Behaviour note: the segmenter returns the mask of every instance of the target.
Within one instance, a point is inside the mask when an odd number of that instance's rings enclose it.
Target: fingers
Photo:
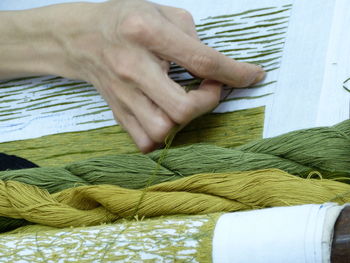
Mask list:
[[[108,74],[109,77],[101,79],[98,90],[103,94],[115,115],[129,133],[139,148],[144,152],[154,148],[164,141],[169,132],[175,125],[173,122],[157,103],[156,105],[150,98],[153,96],[157,98],[161,96],[165,97],[166,95],[162,88],[164,83],[157,84],[154,80],[153,76],[158,75],[167,75],[168,63],[164,63],[154,55],[150,56],[145,52],[134,49],[130,50],[125,50],[121,53],[112,52],[105,54],[108,67],[113,69],[113,74]]]
[[[153,141],[151,139],[147,134],[134,116],[124,111],[116,111],[118,112],[114,114],[115,119],[118,120],[119,124],[126,130],[131,137],[135,143],[137,147],[141,152],[146,153],[150,152],[156,149],[157,148],[157,144]]]
[[[204,80],[198,89],[188,92],[186,101],[190,104],[180,104],[182,108],[169,107],[164,110],[169,111],[169,115],[154,103],[144,94],[137,89],[131,89],[123,95],[122,99],[119,103],[119,105],[124,105],[122,110],[116,110],[121,116],[123,126],[129,133],[141,151],[146,152],[153,150],[162,143],[175,125],[174,121],[172,119],[178,120],[179,126],[184,126],[193,119],[213,109],[219,102],[222,84],[218,82],[210,80]]]
[[[193,117],[198,117],[198,116],[211,111],[217,106],[220,100],[221,93],[222,83],[213,80],[209,80],[207,79],[202,81],[198,89],[196,90],[191,90],[188,94],[189,98],[190,96],[194,102],[199,105],[197,112],[195,113],[198,115]]]
[[[181,30],[165,19],[164,20],[162,26],[157,29],[159,38],[153,46],[152,40],[147,42],[149,48],[159,56],[168,61],[173,61],[182,66],[194,74],[202,78],[213,79],[234,87],[245,87],[260,81],[263,79],[265,74],[261,67],[251,64],[238,62],[201,43]]]
[[[142,128],[151,140],[156,143],[162,143],[171,130],[175,125],[171,119],[164,112],[164,111],[151,101],[148,96],[141,92],[140,89],[132,88],[129,87],[129,90],[127,94],[123,96],[124,102],[125,104],[133,114]]]
[[[114,113],[123,126],[129,133],[139,148],[144,152],[154,148],[160,143],[162,143],[173,127],[177,124],[183,126],[198,116],[211,110],[218,104],[220,98],[221,84],[218,82],[210,80],[204,80],[197,90],[193,90],[188,93],[180,86],[169,78],[158,58],[145,52],[133,50],[129,53],[127,58],[119,55],[119,59],[115,58],[111,55],[107,57],[109,66],[114,69],[114,74],[109,75],[115,77],[108,82],[104,81],[103,93]]]
[[[210,111],[219,104],[222,83],[237,87],[245,87],[261,80],[264,76],[263,70],[258,66],[238,62],[201,43],[198,39],[192,17],[185,11],[164,6],[158,6],[158,13],[143,16],[136,13],[125,18],[121,24],[117,36],[122,39],[123,46],[117,45],[118,49],[113,46],[109,49],[104,49],[103,53],[104,65],[108,67],[107,74],[110,79],[108,85],[113,86],[105,95],[114,113],[122,125],[129,133],[141,151],[146,152],[153,150],[163,141],[175,125],[182,127],[195,118]],[[194,74],[204,79],[197,90],[192,90],[187,93],[181,86],[168,77],[169,65],[168,61],[172,61],[182,66]],[[160,17],[154,17],[159,13]]]
[[[123,83],[117,79],[107,81],[107,79],[101,79],[96,83],[94,85],[105,99],[110,107],[113,113],[115,119],[128,133],[132,139],[135,143],[137,147],[141,152],[146,153],[154,150],[158,148],[159,144],[152,140],[145,130],[134,115],[130,109],[133,108],[134,105],[127,106],[124,102],[130,93],[128,92],[129,88],[127,84]]]
[[[178,84],[172,80],[161,70],[160,66],[150,61],[147,63],[149,71],[147,75],[142,79],[142,83],[135,83],[149,99],[153,101],[169,118],[173,123],[180,124],[185,124],[202,114],[212,110],[219,102],[221,90],[221,85],[219,82],[206,80],[202,82],[202,83],[197,90],[193,90],[188,93]],[[170,128],[170,126],[164,125],[165,127]]]
[[[140,94],[136,95],[129,92],[125,93],[121,100],[119,95],[118,98],[113,89],[109,89],[108,93],[104,88],[104,95],[112,110],[115,119],[129,134],[139,150],[144,153],[150,152],[158,148],[162,145],[165,139],[171,130],[175,125],[162,110],[155,105],[145,96]],[[133,103],[129,102],[127,97],[134,97]],[[125,94],[130,94],[130,96],[125,96]],[[117,90],[120,90],[120,85]],[[124,103],[123,100],[128,102]]]
[[[119,99],[115,94],[115,87],[109,87],[104,85],[97,88],[103,95],[110,107],[113,113],[115,120],[122,126],[124,130],[126,130],[132,139],[135,143],[137,147],[141,152],[146,153],[152,151],[156,149],[157,145],[148,135],[130,111]],[[117,89],[120,90],[120,88]]]
[[[160,63],[160,65],[164,72],[168,73],[170,68],[170,63],[167,61],[162,60],[158,63]]]
[[[194,74],[202,78],[216,80],[234,87],[245,87],[264,79],[264,72],[261,67],[251,64],[238,62],[205,45],[185,32],[166,18],[160,12],[159,15],[155,14],[156,18],[152,19],[148,16],[143,16],[135,15],[127,17],[122,23],[120,33],[124,38],[152,52],[159,57],[167,61],[172,61],[182,66]]]

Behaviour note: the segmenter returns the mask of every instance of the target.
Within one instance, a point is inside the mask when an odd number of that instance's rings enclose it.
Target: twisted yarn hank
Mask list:
[[[332,200],[341,203],[350,202],[350,185],[332,180],[321,179],[305,179],[294,176],[277,169],[268,169],[255,171],[213,174],[198,174],[170,182],[166,182],[149,187],[139,206],[138,217],[151,217],[178,214],[204,214],[216,212],[228,212],[268,207],[296,205],[310,203],[322,203]],[[30,185],[14,181],[0,181],[0,215],[15,218],[21,218],[32,222],[55,227],[84,226],[99,224],[133,216],[136,206],[140,199],[141,190],[127,189],[111,185],[82,186],[68,189],[50,195],[46,190]]]
[[[251,142],[236,148],[245,152],[258,153],[262,153],[280,157],[285,159],[292,160],[296,163],[302,164],[324,171],[323,175],[326,175],[332,177],[337,176],[349,176],[350,172],[350,160],[349,156],[350,152],[350,119],[332,127],[325,127],[302,130],[292,132],[272,138]]]
[[[239,171],[245,171],[272,168],[277,168],[298,176],[307,177],[311,171],[319,171],[324,178],[350,177],[350,119],[332,127],[323,127],[296,131],[272,138],[260,140],[232,149],[203,144],[197,144],[167,150],[166,156],[162,161],[152,184],[175,180],[187,176],[199,173],[217,173]],[[47,189],[51,193],[81,185],[87,185],[110,184],[132,189],[139,189],[145,187],[159,161],[162,151],[156,151],[147,155],[139,154],[125,154],[105,156],[77,162],[69,164],[62,168],[37,168],[13,171],[0,172],[0,180],[14,180]]]
[[[350,152],[350,121],[348,120],[332,127],[323,127],[296,131],[273,138],[260,140],[232,149],[223,148],[210,145],[199,144],[168,150],[166,156],[157,170],[157,174],[152,180],[152,184],[175,180],[180,178],[198,173],[222,173],[238,171],[245,171],[269,168],[279,168],[292,174],[307,177],[311,172],[316,171],[320,172],[324,178],[350,177],[350,162],[348,157]],[[137,154],[114,155],[96,158],[70,164],[62,168],[38,168],[0,172],[0,180],[13,180],[41,187],[47,189],[50,194],[69,188],[85,185],[109,184],[132,189],[139,189],[145,187],[159,161],[162,151],[157,151],[147,155]],[[29,223],[28,221],[21,219],[11,219],[6,217],[0,217],[0,232],[7,231]]]
[[[292,174],[307,177],[310,172],[319,171],[324,178],[350,177],[350,119],[335,126],[300,130],[292,132],[273,138],[259,140],[233,149],[217,147],[212,145],[198,144],[168,150],[166,156],[162,162],[155,183],[177,179],[181,177],[199,173],[243,171],[271,168],[277,168]],[[135,155],[124,156],[120,155],[108,156],[109,162],[114,163],[113,168],[109,170],[104,162],[106,157],[97,158],[65,166],[71,173],[90,182],[94,180],[94,184],[109,183],[116,177],[125,179],[119,181],[117,185],[128,188],[137,189],[145,186],[146,178],[143,177],[146,171],[148,179],[151,170],[146,167],[154,167],[159,160],[162,152],[156,151],[145,156]],[[122,169],[126,173],[119,174]]]

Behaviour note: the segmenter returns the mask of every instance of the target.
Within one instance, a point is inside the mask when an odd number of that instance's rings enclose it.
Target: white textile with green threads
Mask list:
[[[57,229],[39,226],[25,226],[13,233],[0,235],[0,262],[120,262],[202,262],[227,263],[238,262],[242,263],[261,262],[292,262],[330,262],[330,251],[334,225],[336,220],[344,206],[340,206],[334,203],[328,203],[321,205],[317,204],[287,207],[281,207],[224,214],[217,214],[190,216],[175,216],[137,221],[125,221],[120,223],[88,227]]]
[[[57,229],[46,227],[32,226],[23,227],[22,231],[16,230],[17,234],[8,234],[0,235],[0,262],[72,262],[211,262],[211,245],[213,231],[219,214],[196,216],[177,216],[137,221],[128,221],[120,223],[88,227]]]

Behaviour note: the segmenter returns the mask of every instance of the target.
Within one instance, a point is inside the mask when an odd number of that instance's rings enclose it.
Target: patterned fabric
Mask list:
[[[171,217],[120,223],[120,224],[103,225],[94,227],[57,229],[48,231],[46,226],[39,232],[37,226],[28,226],[24,228],[22,233],[4,235],[0,235],[0,262],[107,262],[211,262],[212,238],[214,227],[219,216],[217,213],[211,215]],[[37,232],[26,233],[32,229]]]

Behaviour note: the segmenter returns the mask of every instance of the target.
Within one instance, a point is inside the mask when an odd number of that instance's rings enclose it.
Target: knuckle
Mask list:
[[[121,32],[126,36],[132,38],[134,38],[145,33],[149,30],[147,26],[147,23],[142,15],[135,13],[126,16],[123,21],[121,25]]]
[[[191,64],[194,69],[196,75],[205,77],[210,76],[214,76],[217,71],[219,66],[217,58],[211,55],[197,54],[192,56],[192,59]]]
[[[154,21],[144,14],[135,13],[133,14],[129,14],[123,21],[121,25],[121,32],[124,37],[129,40],[138,42],[144,44],[150,43],[155,37],[156,37],[157,33],[156,27]]]
[[[136,79],[134,79],[138,76],[135,76],[134,70],[132,70],[132,66],[127,62],[120,62],[116,64],[115,68],[115,72],[116,72],[119,79],[126,82],[136,82]]]
[[[126,52],[119,52],[121,53],[117,54],[111,58],[109,58],[115,60],[110,63],[111,67],[112,65],[112,70],[115,75],[118,78],[122,81],[127,82],[138,83],[140,77],[137,73],[137,69],[138,65],[137,60],[133,55],[129,54]]]
[[[115,67],[115,71],[119,79],[125,82],[137,82],[137,77],[135,74],[132,66],[130,66],[130,63],[126,63],[125,62],[121,63],[117,63],[117,64]]]

